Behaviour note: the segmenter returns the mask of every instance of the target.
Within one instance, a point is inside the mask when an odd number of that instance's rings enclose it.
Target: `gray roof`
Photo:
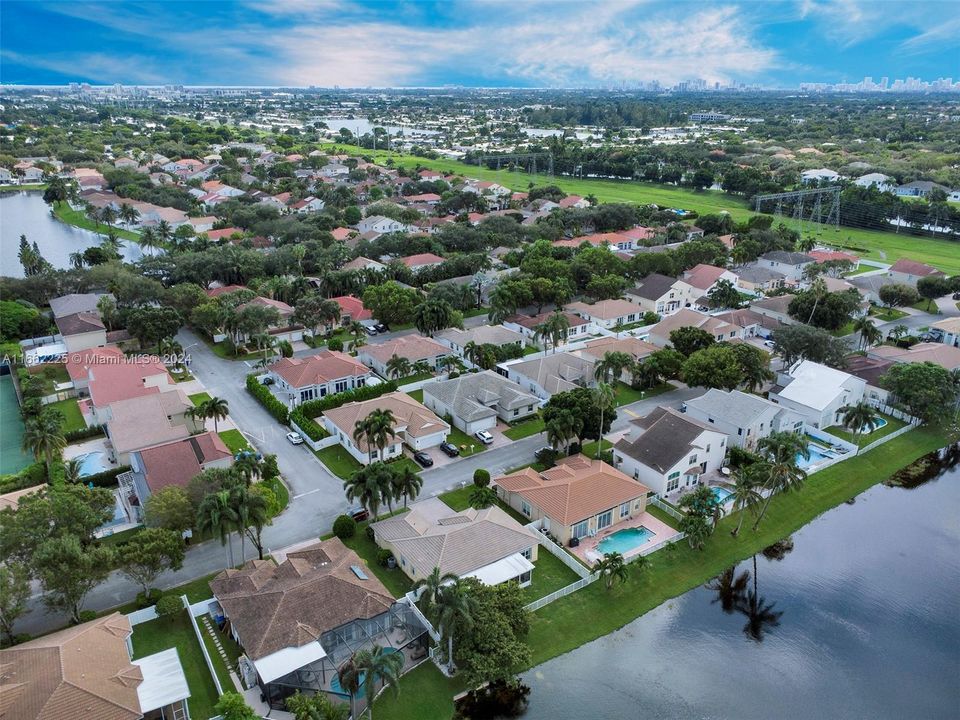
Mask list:
[[[789,306],[795,295],[788,293],[783,295],[767,297],[761,299],[750,303],[750,308],[759,308],[787,314]]]
[[[739,279],[747,282],[756,283],[766,282],[785,278],[785,275],[771,269],[754,265],[739,268],[735,271]]]
[[[803,253],[776,250],[766,253],[760,257],[761,259],[771,261],[792,265],[798,265],[815,262],[814,258]]]
[[[636,287],[625,292],[627,294],[651,300],[658,299],[670,291],[677,279],[656,273],[653,273],[642,280],[640,284]]]
[[[97,304],[100,298],[106,295],[113,299],[112,295],[101,293],[88,293],[78,294],[74,293],[50,299],[50,306],[55,318],[58,318],[83,312],[97,312]]]
[[[430,395],[453,409],[454,414],[465,421],[469,422],[495,415],[494,407],[499,406],[509,410],[515,408],[539,403],[539,398],[522,390],[521,386],[490,370],[477,373],[468,373],[454,379],[426,385],[423,389],[425,396]]]
[[[435,335],[436,339],[446,340],[461,347],[472,341],[478,345],[489,344],[502,345],[522,342],[524,337],[521,333],[511,330],[500,325],[481,325],[477,327],[462,330],[456,329],[449,329]]]
[[[877,292],[886,285],[899,284],[899,281],[883,274],[855,276],[847,279],[848,282],[858,288],[870,292]]]
[[[537,383],[548,393],[553,393],[575,389],[576,387],[590,385],[593,379],[595,360],[591,358],[582,358],[567,352],[561,352],[534,359],[523,361],[510,365],[509,369]]]
[[[782,407],[766,399],[736,390],[728,392],[716,389],[710,389],[705,394],[687,401],[686,406],[697,410],[706,415],[724,419],[742,428],[751,425],[764,414],[772,412],[775,416]]]
[[[685,416],[670,408],[658,407],[645,417],[635,420],[631,423],[644,430],[636,439],[623,438],[614,445],[615,449],[662,474],[670,469],[691,452],[693,441],[705,430],[725,434],[720,431],[705,424]]]
[[[439,568],[441,574],[452,573],[462,576],[534,546],[537,542],[533,534],[496,506],[480,510],[472,509],[456,513],[436,497],[412,505],[409,512],[373,524],[377,541],[392,544],[395,554],[402,554],[407,563],[425,574],[434,568]]]

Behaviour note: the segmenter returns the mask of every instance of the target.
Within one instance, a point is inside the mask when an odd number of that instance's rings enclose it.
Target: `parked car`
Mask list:
[[[286,438],[291,444],[295,445],[299,445],[304,443],[304,439],[299,433],[295,432],[290,432],[286,434]]]
[[[434,462],[430,455],[424,451],[416,451],[413,456],[416,461],[423,467],[429,467],[433,466]]]
[[[458,447],[452,443],[445,441],[439,445],[441,451],[445,453],[449,457],[455,457],[459,456],[460,452]]]
[[[494,438],[489,432],[481,430],[474,433],[474,436],[484,444],[489,445],[494,442]]]
[[[260,380],[261,384],[266,386],[274,384],[275,381],[273,377],[268,375],[264,377]]]
[[[389,332],[389,327],[383,323],[376,323],[374,326],[378,333],[384,333]]]
[[[368,519],[369,515],[368,511],[364,508],[360,506],[354,506],[348,510],[346,514],[350,516],[355,522],[362,522]]]
[[[367,334],[372,337],[372,336],[376,336],[378,334],[378,330],[373,326],[364,326],[364,329]]]
[[[558,453],[556,449],[550,446],[544,446],[535,451],[534,455],[537,460],[542,462],[548,460],[554,460]]]

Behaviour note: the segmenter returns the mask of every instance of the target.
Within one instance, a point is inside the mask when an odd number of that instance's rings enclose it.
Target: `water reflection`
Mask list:
[[[737,566],[732,566],[705,586],[717,595],[710,604],[720,603],[723,612],[728,614],[739,613],[747,619],[742,631],[747,637],[757,642],[762,642],[766,633],[779,625],[784,612],[775,610],[775,603],[769,602],[759,592],[759,577],[756,554],[752,556],[753,569],[737,573]]]

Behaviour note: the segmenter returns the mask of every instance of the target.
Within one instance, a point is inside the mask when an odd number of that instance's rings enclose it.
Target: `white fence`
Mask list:
[[[291,418],[288,422],[291,429],[300,434],[306,444],[316,451],[334,445],[338,443],[337,436],[329,435],[318,441],[312,440],[308,434],[294,421]]]
[[[649,499],[649,503],[676,519],[681,520],[685,517],[683,514],[673,507],[662,501],[658,498],[654,497]]]
[[[539,520],[525,526],[532,531],[537,537],[541,546],[547,549],[550,553],[556,557],[581,578],[585,578],[590,574],[588,569],[581,563],[573,557],[560,546],[544,534],[540,529],[541,521]]]
[[[591,584],[600,578],[595,574],[591,574],[571,584],[539,599],[525,606],[526,611],[533,612],[551,603],[556,600],[571,594]]]
[[[193,629],[206,663],[209,672],[212,678],[217,691],[218,697],[223,694],[224,691],[216,672],[204,641],[194,615],[193,608],[185,594],[182,598],[183,603],[188,612]]]
[[[914,429],[916,425],[911,423],[863,447],[859,453],[863,453],[873,449],[889,441]]]
[[[679,534],[642,548],[639,552],[627,559],[628,563],[633,561],[637,558],[651,554],[669,545],[685,539],[685,533],[681,532]]]
[[[127,614],[126,616],[132,627],[139,624],[154,620],[159,617],[156,611],[156,606],[151,606]]]
[[[441,373],[433,377],[431,377],[426,379],[405,384],[397,387],[398,391],[408,393],[421,389],[425,386],[437,382],[445,381],[448,377],[448,373]]]

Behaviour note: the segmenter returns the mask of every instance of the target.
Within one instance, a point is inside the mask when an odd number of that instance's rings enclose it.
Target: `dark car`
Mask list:
[[[362,522],[368,519],[369,515],[368,511],[365,508],[358,506],[349,509],[346,514],[350,516],[354,521],[358,522]]]
[[[382,323],[376,323],[374,326],[378,333],[384,333],[389,332],[389,327]]]
[[[434,462],[430,455],[423,451],[417,451],[413,456],[416,461],[423,467],[431,467],[434,463]]]
[[[548,446],[544,446],[535,451],[534,455],[537,460],[543,462],[551,462],[555,460],[559,452],[555,448]]]
[[[460,452],[458,448],[453,444],[449,442],[442,442],[439,449],[449,457],[455,457],[459,456]]]

